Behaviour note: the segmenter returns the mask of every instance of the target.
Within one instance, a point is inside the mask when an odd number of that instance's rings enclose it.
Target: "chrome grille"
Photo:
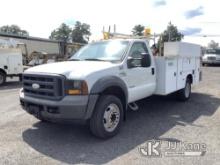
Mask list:
[[[216,60],[216,57],[208,57],[208,60]]]
[[[59,75],[42,75],[28,74],[24,74],[23,77],[23,84],[24,94],[28,96],[53,100],[58,100],[62,98],[64,94],[64,84],[64,77]],[[36,88],[33,86],[37,86]]]

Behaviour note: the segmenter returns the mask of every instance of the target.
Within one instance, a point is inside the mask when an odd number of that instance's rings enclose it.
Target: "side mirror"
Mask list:
[[[142,67],[146,67],[150,66],[148,65],[149,61],[148,57],[150,57],[149,54],[145,53],[142,53],[141,56],[141,65]]]
[[[127,62],[128,69],[129,68],[141,67],[141,58],[136,58],[128,57]]]
[[[145,53],[142,53],[140,56],[140,58],[136,58],[128,57],[127,62],[127,64],[128,68],[141,67],[148,67],[150,66],[150,62],[151,60],[149,54]]]

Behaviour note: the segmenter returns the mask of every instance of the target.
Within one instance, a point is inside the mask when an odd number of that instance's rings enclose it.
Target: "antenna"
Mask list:
[[[111,31],[111,26],[109,24],[109,28],[108,33],[112,32]]]

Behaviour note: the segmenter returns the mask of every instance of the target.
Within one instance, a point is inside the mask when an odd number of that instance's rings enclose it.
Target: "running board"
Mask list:
[[[134,102],[129,104],[128,103],[129,108],[134,111],[137,111],[139,109],[138,105]]]

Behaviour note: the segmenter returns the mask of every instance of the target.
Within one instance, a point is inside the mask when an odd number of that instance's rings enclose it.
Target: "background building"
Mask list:
[[[32,56],[33,52],[36,56],[36,52],[43,52],[44,54],[48,54],[48,56],[52,56],[56,58],[63,59],[67,58],[76,52],[79,48],[83,46],[85,44],[75,43],[66,43],[62,41],[59,41],[41,38],[36,37],[24,36],[20,36],[9,34],[0,33],[0,39],[11,41],[12,39],[15,43],[16,42],[18,49],[19,47],[22,51],[23,57],[23,63],[26,64],[31,60],[32,60]]]

